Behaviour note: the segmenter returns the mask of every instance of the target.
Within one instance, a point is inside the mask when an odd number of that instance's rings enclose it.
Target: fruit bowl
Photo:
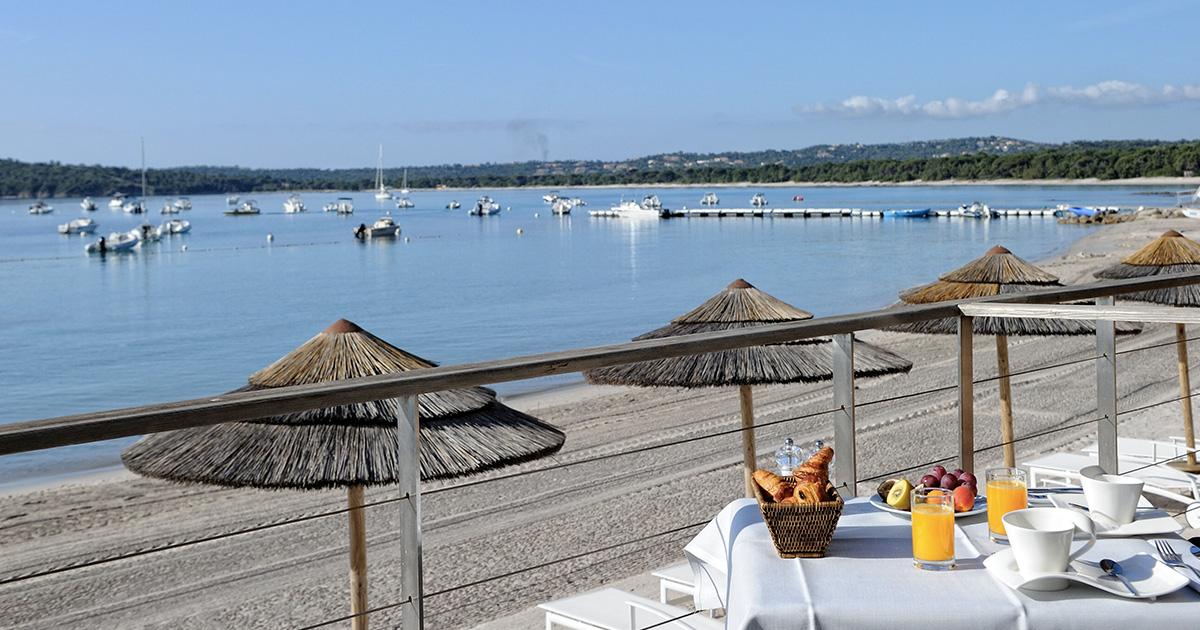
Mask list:
[[[880,510],[907,518],[911,517],[910,510],[903,510],[890,506],[881,498],[877,495],[872,495],[870,498],[871,505]],[[955,513],[955,518],[960,518],[984,513],[987,509],[986,497],[982,496],[977,496],[971,510]]]

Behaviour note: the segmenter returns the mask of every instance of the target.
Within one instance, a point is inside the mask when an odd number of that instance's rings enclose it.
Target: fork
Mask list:
[[[1200,579],[1200,571],[1190,565],[1183,562],[1180,554],[1174,550],[1166,541],[1161,539],[1153,541],[1162,561],[1168,566],[1177,568],[1181,567],[1189,569],[1196,575],[1197,579]]]

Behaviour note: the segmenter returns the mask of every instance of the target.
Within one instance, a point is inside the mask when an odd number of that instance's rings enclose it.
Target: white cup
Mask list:
[[[1107,518],[1117,525],[1124,525],[1133,522],[1144,485],[1142,480],[1124,476],[1107,474],[1098,466],[1087,466],[1080,470],[1081,484],[1090,512]]]
[[[1048,574],[1063,573],[1071,562],[1090,549],[1096,542],[1092,521],[1081,512],[1059,508],[1028,508],[1007,513],[1002,518],[1009,543],[1021,575],[1028,580]],[[1031,590],[1053,591],[1066,588],[1070,583],[1064,579],[1040,580]],[[1069,550],[1076,531],[1080,531],[1087,536],[1087,542],[1073,553]]]

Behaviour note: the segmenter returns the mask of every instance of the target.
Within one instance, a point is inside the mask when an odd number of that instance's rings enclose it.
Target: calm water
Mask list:
[[[641,222],[588,218],[586,211],[655,191],[667,207],[697,206],[704,189],[561,190],[590,202],[571,217],[554,218],[540,198],[545,190],[485,191],[510,210],[492,218],[465,216],[479,190],[413,193],[417,208],[392,212],[410,240],[355,242],[351,229],[380,215],[384,207],[368,193],[354,194],[356,213],[348,218],[320,212],[335,193],[304,194],[308,214],[283,215],[284,194],[257,194],[262,216],[226,217],[224,196],[193,196],[194,210],[178,215],[192,222],[192,234],[167,238],[147,251],[99,258],[83,254],[84,238],[57,235],[55,225],[83,215],[76,199],[53,200],[53,215],[28,216],[28,201],[0,200],[0,392],[0,423],[207,395],[239,387],[250,373],[265,366],[342,316],[404,348],[438,362],[457,363],[627,340],[686,311],[738,277],[818,315],[869,309],[892,303],[898,290],[930,279],[1001,242],[1030,261],[1059,253],[1091,228],[1059,225],[1052,219],[882,221],[877,219],[702,219]],[[1146,196],[1134,187],[1004,187],[922,187],[765,190],[772,207],[790,206],[793,194],[804,194],[807,207],[952,207],[978,198],[996,207],[1044,207],[1061,203],[1135,206],[1170,203],[1171,197]],[[0,482],[111,463],[127,440],[0,459]],[[129,229],[142,220],[106,208],[107,199],[97,199],[99,233]],[[719,189],[723,207],[746,207],[754,189]],[[149,220],[160,223],[163,198],[151,198]],[[463,203],[462,210],[443,210],[451,198]],[[528,383],[499,387],[510,392]]]

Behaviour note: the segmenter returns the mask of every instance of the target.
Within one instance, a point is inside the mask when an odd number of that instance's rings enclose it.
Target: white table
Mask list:
[[[958,520],[959,537],[956,541],[957,568],[946,573],[915,570],[911,560],[911,525],[907,519],[879,511],[863,498],[848,500],[826,558],[785,560],[777,555],[755,501],[742,498],[730,504],[684,549],[696,578],[695,604],[699,608],[726,608],[727,630],[873,629],[892,630],[937,628],[1098,630],[1104,628],[1180,630],[1200,627],[1200,594],[1187,588],[1153,602],[1121,599],[1078,585],[1056,593],[1033,594],[1011,590],[995,581],[981,564],[988,555],[1002,548],[988,541],[985,514]]]

